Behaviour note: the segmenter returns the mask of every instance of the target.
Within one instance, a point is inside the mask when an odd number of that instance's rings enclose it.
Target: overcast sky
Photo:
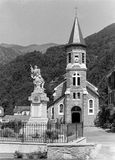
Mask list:
[[[115,23],[115,0],[0,0],[0,43],[10,43],[23,45],[34,44],[38,44],[49,43],[51,42],[60,44],[67,43],[71,30],[73,24],[73,20],[75,15],[75,8],[77,5],[78,11],[78,15],[81,28],[82,32],[84,36],[85,37],[93,33],[97,32],[107,26],[113,23]]]

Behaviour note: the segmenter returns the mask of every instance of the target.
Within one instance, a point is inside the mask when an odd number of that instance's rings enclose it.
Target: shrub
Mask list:
[[[40,136],[40,134],[36,132],[33,136],[32,134],[32,138],[39,138]]]
[[[111,123],[107,122],[103,125],[103,127],[101,128],[110,129],[111,127]]]
[[[111,132],[115,132],[115,123],[114,121],[111,125],[111,129],[110,127]]]
[[[17,151],[15,151],[14,156],[14,158],[23,158],[23,154],[21,152]]]
[[[15,137],[15,134],[13,130],[9,128],[6,128],[2,129],[0,133],[2,137]]]
[[[34,152],[27,154],[28,159],[39,159],[37,158],[42,159],[46,159],[47,157],[47,152],[45,151],[42,152],[40,151],[36,152]]]
[[[22,126],[22,122],[20,121],[14,120],[16,121],[11,121],[7,123],[3,123],[1,128],[4,129],[5,128],[9,128],[13,130],[14,130],[15,133],[19,133],[20,130]]]
[[[45,137],[52,140],[58,139],[58,132],[56,131],[51,130],[47,130],[45,134]]]

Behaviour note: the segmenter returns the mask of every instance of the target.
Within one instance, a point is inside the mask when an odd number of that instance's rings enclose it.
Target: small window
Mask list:
[[[80,93],[78,91],[77,96],[79,100],[80,98]]]
[[[51,119],[54,119],[54,107],[52,107],[51,112]]]
[[[85,55],[86,54],[82,53],[82,63],[85,63]]]
[[[64,112],[64,106],[65,105],[61,104],[59,106],[59,114],[63,114]]]
[[[76,99],[76,93],[73,93],[73,99]]]
[[[89,115],[93,115],[94,113],[94,101],[93,100],[89,100],[88,109],[88,113]]]
[[[68,56],[68,62],[71,63],[71,53],[69,53]]]
[[[18,111],[17,114],[20,114],[20,111]]]
[[[26,111],[25,110],[23,115],[27,115]]]

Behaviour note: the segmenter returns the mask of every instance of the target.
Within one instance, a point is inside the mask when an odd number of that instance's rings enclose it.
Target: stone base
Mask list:
[[[30,137],[37,135],[37,134],[41,136],[43,136],[47,129],[47,125],[48,119],[46,118],[30,118],[28,122],[24,125],[23,129],[20,129],[20,134],[23,134],[24,132],[24,135],[28,136],[32,136]]]
[[[47,126],[48,118],[34,118],[30,117],[29,121],[27,123],[24,127],[24,132],[26,135],[27,136],[31,135],[29,136],[35,136],[37,134],[41,136],[43,136],[43,135],[46,131],[47,130]]]

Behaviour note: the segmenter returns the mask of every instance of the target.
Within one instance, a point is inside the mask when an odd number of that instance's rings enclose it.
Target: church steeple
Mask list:
[[[79,23],[78,18],[79,17],[75,16],[74,22],[70,36],[69,41],[67,45],[67,46],[70,45],[76,45],[81,46],[79,45],[86,47],[85,41],[84,41],[82,33],[80,27]]]

